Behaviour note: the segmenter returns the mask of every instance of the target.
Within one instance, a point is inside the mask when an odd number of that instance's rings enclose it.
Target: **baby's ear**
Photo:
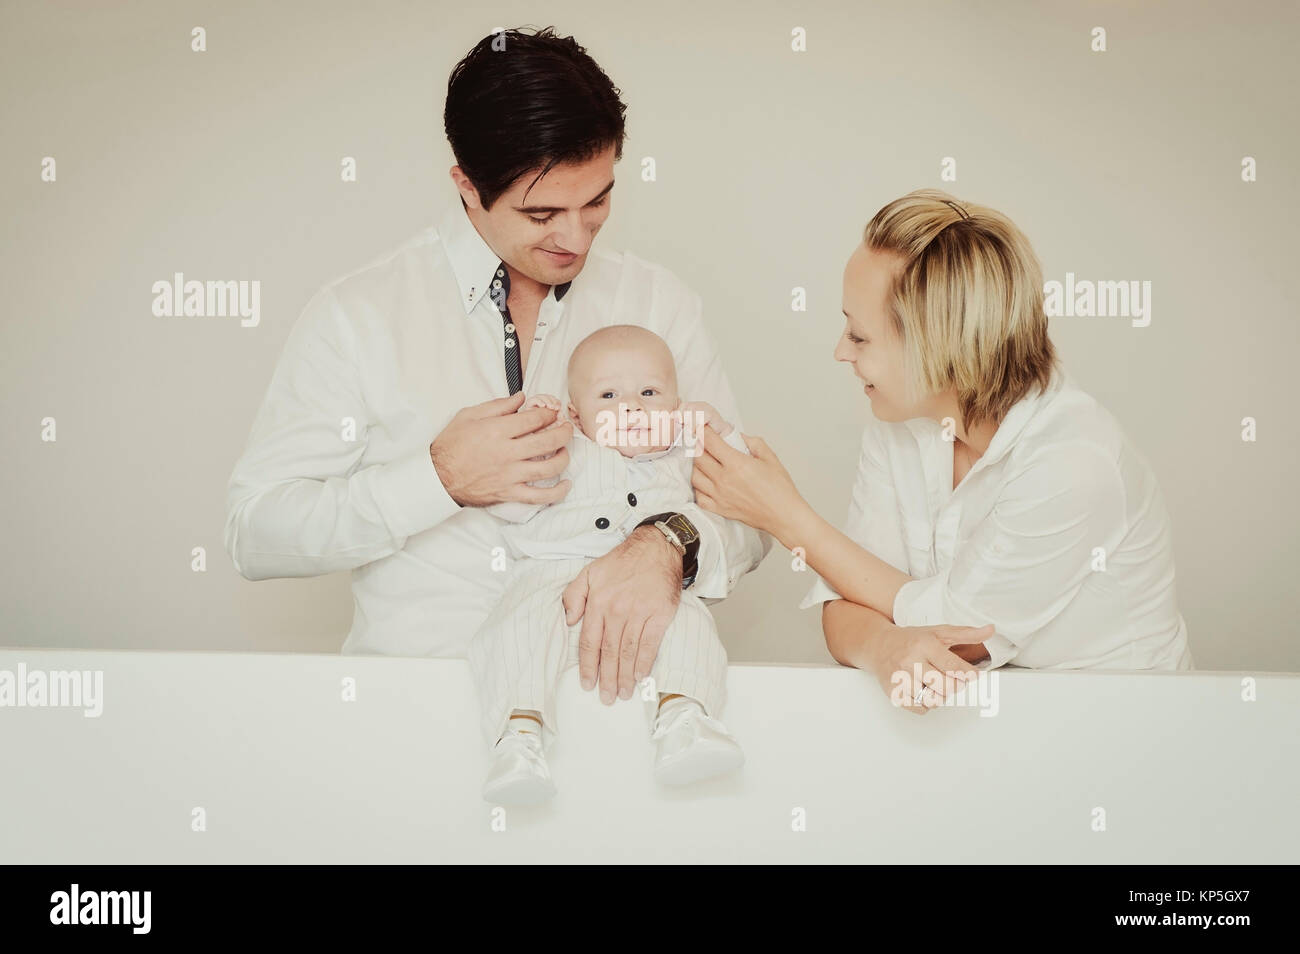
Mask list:
[[[578,415],[575,407],[572,402],[568,402],[566,409],[566,414],[573,423],[578,424]]]

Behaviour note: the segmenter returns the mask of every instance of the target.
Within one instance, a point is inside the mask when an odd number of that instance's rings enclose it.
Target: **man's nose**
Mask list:
[[[566,252],[582,255],[588,251],[592,240],[592,235],[589,229],[583,225],[581,213],[570,216],[558,217],[563,219],[556,240],[560,247]]]

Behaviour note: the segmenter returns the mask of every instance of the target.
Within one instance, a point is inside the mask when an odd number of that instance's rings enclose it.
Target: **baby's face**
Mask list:
[[[679,407],[675,368],[668,348],[648,348],[643,344],[603,343],[594,343],[579,365],[573,368],[569,384],[569,415],[587,437],[600,444],[614,447],[628,457],[668,449],[675,437],[675,428],[669,414]]]

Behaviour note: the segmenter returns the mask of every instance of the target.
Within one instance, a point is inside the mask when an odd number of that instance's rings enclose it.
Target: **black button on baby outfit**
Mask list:
[[[637,499],[634,493],[629,493],[627,496],[628,504],[634,507],[637,505]]]
[[[608,528],[609,522],[607,518],[603,517],[596,518],[595,524],[597,528],[602,530]]]

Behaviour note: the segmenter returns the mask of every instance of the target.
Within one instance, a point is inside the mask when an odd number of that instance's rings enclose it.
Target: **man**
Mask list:
[[[355,615],[343,652],[459,657],[503,590],[505,561],[500,519],[482,509],[499,501],[555,502],[568,491],[568,481],[544,490],[527,484],[563,471],[573,426],[554,427],[556,411],[538,407],[516,414],[527,394],[563,394],[568,354],[585,335],[610,324],[639,324],[663,336],[673,353],[684,398],[710,403],[739,428],[741,417],[712,341],[701,322],[699,297],[666,270],[636,257],[592,249],[593,240],[611,210],[614,164],[622,155],[625,107],[609,78],[575,41],[547,29],[532,35],[510,29],[485,38],[451,71],[444,124],[457,163],[449,170],[458,193],[436,224],[382,258],[323,287],[312,297],[290,335],[229,486],[225,543],[238,571],[250,580],[352,570]],[[679,515],[647,514],[618,547],[580,572],[562,596],[569,624],[581,620],[579,674],[584,689],[599,685],[603,702],[630,697],[635,683],[648,674],[683,585],[709,601],[722,598],[770,549],[770,537],[692,505]]]

